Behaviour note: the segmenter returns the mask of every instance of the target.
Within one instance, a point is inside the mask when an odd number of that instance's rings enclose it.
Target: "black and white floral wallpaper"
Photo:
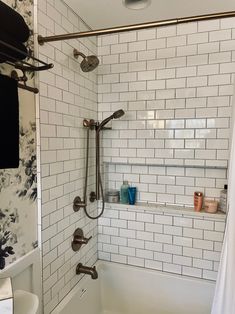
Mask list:
[[[37,244],[37,179],[36,156],[36,133],[35,102],[34,95],[26,91],[19,90],[20,132],[20,164],[18,169],[0,169],[0,269],[4,269],[8,264],[12,263],[22,256],[34,249]],[[24,18],[30,29],[33,35],[33,0],[7,0],[2,2],[4,2],[20,13]],[[0,73],[9,74],[12,68],[1,63],[0,68]],[[33,51],[33,36],[31,36],[27,44],[28,51]],[[33,76],[27,73],[29,80],[30,78],[33,85]]]

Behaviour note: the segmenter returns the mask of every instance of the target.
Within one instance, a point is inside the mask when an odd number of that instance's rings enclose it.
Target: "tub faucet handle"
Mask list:
[[[91,240],[92,236],[91,236],[88,238],[84,237],[84,234],[82,230],[83,229],[77,228],[74,233],[72,238],[72,242],[71,245],[74,252],[75,250],[75,252],[80,250],[81,246],[84,244],[86,244]]]

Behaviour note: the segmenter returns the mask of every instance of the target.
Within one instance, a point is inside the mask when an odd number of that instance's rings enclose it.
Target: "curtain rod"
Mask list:
[[[235,17],[235,11],[231,11],[229,12],[225,12],[209,14],[196,16],[187,17],[151,22],[137,24],[121,26],[110,28],[101,29],[82,32],[78,32],[74,33],[57,35],[52,36],[44,37],[40,35],[38,37],[38,41],[41,46],[46,42],[51,42],[56,41],[73,39],[87,37],[97,36],[117,33],[122,32],[138,30],[155,27],[165,26],[191,22],[196,21],[201,21],[215,19],[220,18],[224,18]]]

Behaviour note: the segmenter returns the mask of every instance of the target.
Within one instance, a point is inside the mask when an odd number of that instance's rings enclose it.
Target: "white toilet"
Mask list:
[[[14,293],[14,314],[36,314],[38,309],[39,303],[39,301],[38,296],[32,293],[21,290],[16,290]]]

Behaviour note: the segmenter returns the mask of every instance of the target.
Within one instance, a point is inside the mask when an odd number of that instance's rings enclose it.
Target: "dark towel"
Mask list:
[[[29,29],[22,16],[14,10],[7,5],[1,1],[0,2],[0,28],[2,32],[6,32],[12,38],[22,43],[27,41],[29,37],[30,33]]]
[[[23,43],[19,42],[8,36],[8,35],[0,30],[0,59],[0,63],[7,61],[11,61],[13,62],[23,60],[27,57],[23,53],[27,54],[27,50]],[[17,51],[13,49],[8,47],[2,43],[1,42],[2,41],[5,43],[9,44],[14,47],[21,51],[22,51],[22,53]]]
[[[1,147],[0,162],[0,169],[13,168],[18,168],[19,164],[19,111],[18,92],[17,81],[6,76],[0,75],[0,143]]]

